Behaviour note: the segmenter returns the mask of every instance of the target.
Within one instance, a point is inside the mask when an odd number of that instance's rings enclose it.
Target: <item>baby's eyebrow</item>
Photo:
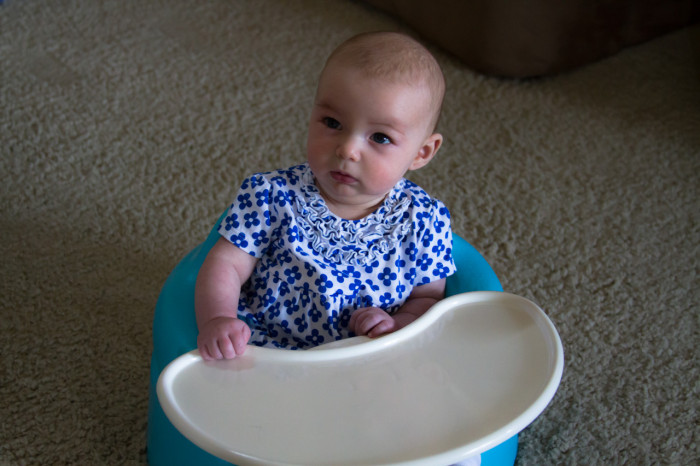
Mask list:
[[[334,111],[335,109],[331,104],[324,101],[315,101],[314,103],[314,107],[321,108],[319,109]]]
[[[379,128],[377,132],[381,132],[382,130],[394,132],[401,136],[405,136],[409,126],[399,119],[388,118],[387,120],[370,119],[367,123],[371,126]],[[323,112],[327,112],[334,114],[339,112],[337,108],[330,102],[322,100],[314,101],[314,108]]]
[[[383,121],[374,120],[370,120],[369,123],[370,125],[391,130],[400,134],[400,135],[404,135],[406,131],[405,130],[404,125],[399,122],[393,120]]]

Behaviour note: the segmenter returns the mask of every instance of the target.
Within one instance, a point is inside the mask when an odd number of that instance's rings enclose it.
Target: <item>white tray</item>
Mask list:
[[[249,346],[243,356],[230,361],[204,362],[196,350],[174,360],[161,374],[157,387],[159,400],[170,421],[191,441],[208,452],[238,465],[268,464],[293,465],[371,465],[384,464],[447,465],[485,451],[509,439],[530,424],[547,407],[559,384],[563,369],[563,348],[555,327],[540,308],[529,300],[505,292],[472,292],[445,298],[409,327],[375,340],[359,337],[305,351],[286,351]]]

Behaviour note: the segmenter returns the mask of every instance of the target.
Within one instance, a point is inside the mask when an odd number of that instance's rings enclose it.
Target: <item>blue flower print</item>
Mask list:
[[[247,247],[249,243],[246,239],[246,238],[244,233],[240,233],[236,235],[231,235],[229,238],[230,242],[242,249],[248,248]]]
[[[396,288],[396,292],[398,296],[399,299],[402,299],[406,290],[406,286],[402,284],[399,284]]]
[[[321,344],[325,341],[325,338],[321,335],[317,329],[313,329],[311,333],[311,335],[307,335],[304,339],[308,342],[313,346],[317,346]]]
[[[287,184],[287,180],[282,176],[276,176],[272,178],[271,177],[271,182],[275,183],[278,187],[282,188],[286,186]]]
[[[436,244],[432,247],[432,252],[437,256],[438,256],[447,248],[442,240],[438,240]]]
[[[379,273],[378,278],[385,286],[388,286],[397,279],[397,274],[393,272],[390,268],[386,267],[385,267],[382,272]]]
[[[279,206],[280,208],[284,208],[288,203],[291,203],[290,195],[286,192],[282,191],[278,191],[275,195],[273,202]]]
[[[297,172],[288,172],[287,175],[287,184],[291,186],[294,186],[298,184],[300,178],[299,177],[296,173]],[[303,165],[298,165],[294,167],[292,167],[296,170],[304,169]]]
[[[278,349],[283,349],[282,347],[282,343],[276,340],[274,340],[270,339],[267,343],[271,344],[273,346]],[[276,337],[277,336],[277,332],[273,332],[276,334],[274,336]]]
[[[330,271],[335,278],[336,282],[341,284],[345,282],[346,279],[353,279],[361,277],[361,273],[357,270],[356,270],[354,266],[350,265],[343,269],[335,269],[335,268]]]
[[[280,222],[280,226],[284,229],[286,230],[289,226],[290,225],[292,220],[291,216],[287,213],[285,212]]]
[[[306,316],[303,314],[299,315],[295,320],[294,318],[294,323],[297,327],[298,333],[302,333],[308,328],[308,324],[306,320]]]
[[[374,305],[374,301],[372,297],[372,296],[367,295],[369,296],[362,296],[358,301],[358,308],[363,307],[373,307]]]
[[[451,218],[450,212],[449,211],[446,206],[442,205],[439,209],[439,213],[448,220]]]
[[[422,243],[425,248],[429,247],[433,241],[434,236],[432,232],[427,230],[423,238]]]
[[[281,311],[279,303],[277,303],[274,305],[269,307],[268,310],[269,316],[273,319],[279,316]]]
[[[384,294],[380,296],[380,303],[385,307],[388,305],[392,304],[394,300],[392,296],[389,292],[385,292]]]
[[[425,223],[424,220],[428,220],[431,216],[431,213],[429,212],[420,212],[416,215],[416,219],[420,222],[418,223]]]
[[[274,291],[271,289],[267,289],[267,290],[264,295],[263,294],[260,298],[261,302],[261,306],[267,308],[274,303],[275,299],[274,295]]]
[[[292,297],[291,299],[285,300],[283,304],[284,304],[285,310],[288,315],[292,315],[296,313],[300,310],[300,307],[296,298],[297,297]],[[284,320],[285,324],[288,322]]]
[[[368,273],[368,274],[373,272],[375,268],[376,268],[379,266],[379,262],[380,261],[376,260],[370,264],[365,266],[365,272]]]
[[[226,222],[225,229],[227,231],[231,231],[229,230],[237,228],[241,225],[238,219],[238,215],[236,213],[232,213],[231,215],[226,217],[225,222]]]
[[[267,275],[263,277],[258,276],[253,278],[252,281],[254,289],[259,290],[265,289],[269,275]]]
[[[294,243],[298,241],[299,241],[299,233],[298,229],[296,225],[293,226],[287,229],[287,241],[290,243]]]
[[[237,198],[238,203],[239,201],[239,209],[242,210],[252,207],[252,203],[250,199],[250,193],[241,193]]]
[[[395,265],[397,269],[401,269],[407,265],[407,262],[400,256],[395,260],[394,265]]]
[[[446,226],[444,221],[440,220],[439,216],[435,221],[433,225],[434,227],[434,231],[439,234],[443,232],[443,230]]]
[[[266,276],[262,279],[266,280],[268,279],[267,277],[269,274],[270,264],[263,262],[259,262],[257,268],[258,273],[256,275],[260,277],[264,272]]]
[[[268,242],[270,240],[267,236],[267,232],[265,230],[261,230],[261,231],[252,233],[252,237],[254,241],[254,245],[257,247]]]
[[[304,282],[301,287],[297,289],[300,297],[299,299],[299,303],[302,308],[306,307],[310,304],[311,300],[310,295],[311,291],[309,282]]]
[[[293,284],[300,279],[301,279],[302,275],[299,270],[299,266],[293,266],[290,270],[290,268],[285,269],[284,273],[287,278],[288,283]]]
[[[436,267],[433,271],[432,274],[437,277],[441,278],[445,276],[449,273],[449,270],[447,266],[440,262],[441,263],[437,263]]]
[[[323,314],[320,309],[319,309],[315,307],[310,310],[309,309],[308,315],[312,322],[317,322],[322,318]]]
[[[315,268],[310,263],[306,262],[305,261],[304,265],[306,272],[306,276],[308,277],[312,277],[315,273]]]
[[[263,310],[259,310],[261,311],[255,313],[254,318],[257,321],[261,323],[266,321],[266,315],[264,311]]]
[[[364,283],[363,287],[373,291],[378,291],[380,288],[380,286],[375,284],[373,280],[369,279]]]
[[[269,190],[267,189],[262,190],[264,191],[259,191],[255,193],[256,201],[256,205],[259,207],[270,204],[269,203]]]
[[[283,330],[285,334],[291,334],[292,330],[289,327],[289,323],[287,320],[283,320],[283,321],[279,323],[279,327]]]
[[[282,279],[278,270],[274,270],[271,277],[271,283],[275,285],[279,285],[279,284],[282,280]]]
[[[442,259],[443,261],[448,263],[452,261],[452,248],[448,248],[450,247],[446,248],[445,253],[442,257]]]
[[[357,279],[356,278],[353,282],[348,285],[348,287],[349,291],[353,294],[355,294],[361,290],[362,286],[363,285],[361,280]]]
[[[405,248],[405,253],[408,257],[409,261],[414,262],[415,262],[417,258],[417,254],[418,250],[416,244],[412,242]]]
[[[297,348],[295,348],[290,346],[291,344],[288,338],[283,338],[279,341],[274,340],[270,340],[270,342],[275,348],[280,349],[288,349],[293,350]]]
[[[277,262],[281,264],[287,264],[292,262],[292,256],[291,252],[287,250],[283,250],[283,252],[282,252],[276,256]]]
[[[315,285],[317,285],[319,293],[326,293],[327,290],[333,286],[333,284],[328,278],[325,274],[321,274],[317,280],[315,280]]]
[[[280,297],[283,297],[290,293],[290,284],[285,281],[281,281],[278,288],[278,293]]]
[[[258,218],[258,213],[257,211],[253,211],[244,214],[245,228],[249,228],[252,226],[256,226],[260,225],[260,221]]]
[[[336,282],[340,284],[344,283],[344,282],[346,278],[346,274],[342,271],[335,268],[331,270],[331,274],[332,274]]]
[[[265,180],[263,176],[261,175],[258,175],[250,177],[251,188],[256,188],[257,186],[261,186],[265,184]]]
[[[433,260],[428,254],[423,254],[423,256],[417,261],[417,265],[423,272],[427,271],[434,261]]]
[[[338,312],[335,309],[328,314],[326,322],[323,324],[323,328],[332,336],[337,332],[340,319]]]
[[[427,196],[423,196],[421,199],[421,205],[425,208],[429,208],[433,202],[431,198]]]
[[[415,267],[411,267],[405,274],[404,272],[404,277],[409,283],[413,283],[416,277],[417,273],[416,269]]]
[[[340,316],[338,328],[347,328],[349,324],[350,319],[353,312],[354,311],[350,308],[346,308],[341,311]]]

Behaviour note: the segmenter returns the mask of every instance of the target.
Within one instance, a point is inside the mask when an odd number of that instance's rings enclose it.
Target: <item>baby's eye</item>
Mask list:
[[[374,142],[380,144],[389,144],[392,142],[390,138],[386,135],[382,133],[375,133],[371,135],[370,139]]]
[[[322,120],[323,124],[325,124],[328,128],[333,129],[339,129],[341,125],[338,121],[333,118],[329,117],[324,117]]]

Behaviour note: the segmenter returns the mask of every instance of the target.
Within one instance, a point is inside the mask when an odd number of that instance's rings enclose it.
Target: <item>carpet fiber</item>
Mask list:
[[[306,123],[318,73],[329,50],[349,35],[366,30],[403,30],[400,23],[357,2],[300,0],[212,1],[67,1],[9,0],[0,5],[0,344],[0,464],[137,464],[145,462],[147,396],[152,314],[162,284],[179,259],[203,239],[246,175],[304,161]],[[567,74],[539,80],[513,81],[483,77],[436,48],[449,85],[440,129],[447,139],[436,160],[410,177],[449,206],[456,231],[482,252],[501,278],[505,290],[534,300],[548,313],[560,332],[567,358],[562,383],[549,408],[520,435],[519,465],[590,464],[697,464],[699,460],[698,267],[700,256],[700,28],[696,26],[669,34]]]

